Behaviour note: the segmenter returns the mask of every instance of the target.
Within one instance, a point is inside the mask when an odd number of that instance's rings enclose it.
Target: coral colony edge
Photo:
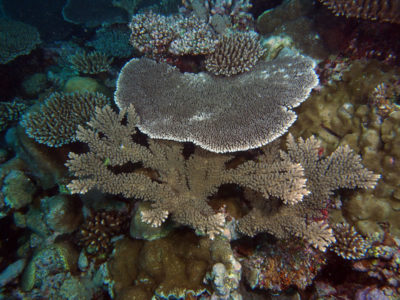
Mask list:
[[[0,291],[0,299],[111,300],[271,300],[337,300],[400,300],[400,1],[300,0],[95,0],[0,0]]]

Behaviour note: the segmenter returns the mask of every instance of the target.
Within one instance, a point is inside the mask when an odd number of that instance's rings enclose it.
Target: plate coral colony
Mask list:
[[[156,299],[246,300],[254,299],[400,299],[400,1],[300,0],[267,1],[255,0],[173,0],[152,1],[130,0],[78,0],[53,1],[1,0],[0,5],[0,224],[0,299]]]

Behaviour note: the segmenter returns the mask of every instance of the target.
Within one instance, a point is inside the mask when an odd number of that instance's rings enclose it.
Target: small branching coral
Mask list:
[[[111,67],[111,64],[113,60],[103,53],[97,51],[93,51],[88,53],[84,52],[79,52],[75,54],[68,57],[69,62],[70,62],[73,69],[81,73],[88,74],[96,74],[108,71]]]
[[[212,236],[221,232],[225,223],[224,213],[214,211],[208,203],[208,197],[216,193],[219,187],[224,184],[234,184],[250,189],[259,195],[262,200],[254,202],[254,207],[244,218],[239,220],[239,230],[250,236],[262,231],[267,231],[279,237],[298,236],[307,240],[322,250],[332,241],[331,231],[326,225],[316,222],[309,224],[307,219],[312,216],[312,212],[322,206],[334,189],[339,187],[348,188],[360,187],[365,188],[374,186],[378,176],[363,168],[358,157],[347,147],[340,148],[328,158],[322,160],[318,155],[319,144],[314,138],[296,143],[291,136],[288,140],[288,153],[278,152],[277,147],[266,148],[259,159],[246,161],[233,168],[227,168],[226,164],[235,156],[209,152],[197,147],[187,159],[182,155],[183,145],[177,142],[154,140],[148,140],[148,147],[135,143],[132,138],[139,120],[132,105],[117,114],[108,106],[96,109],[95,117],[89,122],[87,128],[79,127],[77,134],[79,140],[88,144],[90,151],[83,154],[70,153],[67,165],[70,171],[77,177],[67,186],[72,193],[85,193],[91,189],[96,188],[103,192],[130,198],[138,198],[151,203],[151,208],[142,212],[142,220],[155,226],[160,226],[168,216],[180,224],[186,225]],[[145,172],[133,168],[132,164],[140,163],[145,169],[156,171],[157,176],[150,176]],[[117,170],[126,169],[130,163],[132,172],[122,172]],[[279,208],[271,213],[272,206]],[[269,211],[262,210],[269,206]],[[309,195],[310,191],[316,194]]]
[[[257,33],[246,33],[236,32],[229,35],[225,35],[220,38],[218,43],[214,52],[206,57],[205,66],[208,71],[216,75],[230,76],[249,71],[254,67],[259,59],[263,55],[264,50],[259,43]]]
[[[37,142],[52,147],[58,147],[75,141],[75,134],[78,125],[83,124],[89,120],[93,113],[95,106],[105,106],[109,101],[107,97],[99,93],[86,92],[84,93],[76,92],[74,93],[54,93],[47,98],[45,102],[34,107],[22,117],[21,123],[29,137],[33,138]]]
[[[372,240],[364,237],[356,231],[354,227],[346,223],[338,223],[333,228],[336,241],[333,247],[333,251],[339,256],[345,259],[350,260],[354,260],[361,259],[366,257],[368,252],[372,245]]]

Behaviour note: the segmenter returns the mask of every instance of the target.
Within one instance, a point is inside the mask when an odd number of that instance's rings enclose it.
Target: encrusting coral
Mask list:
[[[347,147],[341,147],[329,157],[323,159],[318,156],[318,142],[314,138],[296,143],[291,136],[288,140],[288,153],[280,152],[275,149],[266,150],[257,160],[248,160],[232,168],[227,168],[226,163],[233,159],[232,155],[210,153],[197,147],[186,160],[182,154],[183,145],[175,142],[149,140],[148,147],[137,144],[132,139],[132,135],[136,133],[137,116],[132,106],[121,111],[119,115],[107,106],[102,109],[97,108],[95,116],[88,124],[88,128],[79,127],[77,134],[79,140],[88,144],[91,151],[83,154],[70,153],[70,159],[67,163],[69,170],[79,179],[75,179],[67,186],[72,193],[85,193],[91,189],[96,188],[105,193],[120,194],[127,198],[137,198],[151,202],[151,209],[141,211],[143,221],[159,227],[169,215],[178,223],[189,226],[207,234],[211,237],[221,232],[225,224],[225,214],[214,210],[208,203],[208,197],[216,193],[219,187],[224,184],[236,184],[261,194],[263,200],[252,202],[253,209],[237,223],[239,231],[251,236],[262,231],[267,231],[282,239],[294,235],[305,239],[323,251],[333,239],[330,229],[326,226],[317,222],[310,223],[319,213],[319,209],[326,208],[326,202],[334,189],[340,188],[372,188],[378,177],[362,167],[360,158]],[[120,172],[135,163],[140,163],[147,170],[154,170],[156,175],[149,176],[148,172],[133,169],[129,172]]]
[[[220,153],[238,151],[259,147],[268,143],[285,133],[295,120],[297,115],[291,110],[305,100],[319,81],[313,69],[315,65],[313,59],[288,51],[282,51],[277,58],[268,62],[260,62],[249,72],[229,77],[218,77],[205,73],[182,73],[177,69],[165,63],[158,63],[147,58],[133,59],[124,66],[118,78],[115,100],[120,109],[133,104],[141,119],[138,125],[139,129],[153,138],[192,142],[207,150]]]
[[[74,93],[54,93],[47,98],[44,102],[26,113],[21,120],[21,124],[25,129],[26,133],[37,142],[52,147],[58,147],[75,141],[75,135],[77,126],[86,122],[90,119],[96,106],[105,106],[109,101],[107,97],[99,93],[85,92],[76,92]]]

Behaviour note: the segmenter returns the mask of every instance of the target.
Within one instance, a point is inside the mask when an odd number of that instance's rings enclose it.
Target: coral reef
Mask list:
[[[3,131],[13,124],[17,122],[26,110],[28,108],[25,102],[21,100],[16,99],[11,102],[0,102],[0,132]]]
[[[377,0],[360,1],[342,0],[320,0],[323,4],[327,6],[334,14],[339,16],[343,15],[347,17],[353,17],[375,21],[396,23],[400,24],[400,0],[391,0],[387,1]]]
[[[213,288],[209,283],[212,267],[217,264],[222,263],[226,270],[226,280],[218,291],[226,290],[230,296],[238,295],[236,290],[238,281],[240,277],[240,265],[234,257],[228,241],[218,238],[212,241],[205,237],[197,237],[193,232],[185,230],[175,230],[168,237],[146,242],[140,240],[124,239],[117,241],[115,249],[110,260],[104,264],[104,277],[103,282],[109,286],[109,294],[118,299],[126,300],[134,298],[139,299],[149,299],[153,296],[158,299],[195,299],[202,294],[207,297],[213,293]],[[222,297],[218,298],[216,289],[213,299],[227,299]]]
[[[330,152],[338,146],[347,144],[355,151],[362,154],[364,165],[369,169],[383,176],[375,189],[368,192],[356,193],[342,197],[343,209],[347,219],[351,222],[362,235],[367,236],[382,232],[380,224],[384,222],[389,222],[392,234],[399,236],[400,232],[399,215],[399,189],[398,184],[400,155],[396,146],[400,138],[399,128],[400,112],[395,110],[383,119],[376,108],[370,106],[369,102],[376,86],[383,82],[389,83],[398,77],[398,68],[387,67],[384,63],[373,60],[359,60],[347,63],[338,80],[324,79],[332,84],[325,85],[320,93],[315,93],[298,109],[299,119],[290,130],[295,136],[306,136],[316,135],[321,142],[323,150]],[[338,76],[333,72],[331,76]]]
[[[104,27],[96,31],[95,38],[87,43],[90,46],[94,47],[97,51],[105,54],[110,57],[115,57],[122,58],[131,57],[133,53],[133,49],[129,43],[130,30],[126,28],[112,27]]]
[[[64,93],[54,93],[47,98],[43,104],[40,104],[29,111],[24,115],[21,121],[21,125],[25,128],[27,134],[36,141],[49,147],[58,147],[75,141],[75,137],[77,126],[88,121],[92,115],[95,106],[103,106],[109,103],[108,98],[99,93],[84,92],[84,93],[75,92],[70,94]]]
[[[0,199],[4,198],[3,200],[8,207],[15,209],[19,209],[26,206],[32,202],[34,193],[36,192],[36,187],[30,178],[25,175],[22,171],[16,170],[12,170],[4,177],[3,184],[0,194]]]
[[[114,7],[111,0],[101,0],[94,2],[90,0],[68,0],[64,6],[62,10],[62,15],[65,20],[74,24],[83,24],[87,27],[95,27],[103,25],[111,25],[117,23],[127,23],[129,19],[128,14],[125,10],[119,7]]]
[[[244,33],[236,32],[232,34],[220,37],[213,53],[207,56],[204,62],[206,70],[216,75],[230,76],[249,71],[254,67],[259,59],[264,53],[264,51],[260,45],[258,39],[258,35],[255,33]]]
[[[42,289],[42,295],[48,295],[43,289],[49,287],[54,279],[57,274],[63,274],[67,272],[76,270],[78,255],[71,245],[66,243],[60,243],[58,244],[54,244],[50,246],[45,246],[44,248],[37,251],[28,264],[24,271],[21,284],[24,291],[30,291],[33,289]]]
[[[400,110],[400,105],[396,103],[396,99],[400,97],[400,80],[397,81],[386,83],[385,82],[381,83],[375,87],[370,97],[370,105],[377,108],[377,114],[384,118],[388,117],[392,112]]]
[[[78,234],[77,241],[80,246],[85,249],[86,253],[96,258],[100,258],[105,255],[108,255],[113,249],[112,239],[122,234],[127,231],[128,218],[127,214],[115,211],[105,211],[103,210],[95,212],[90,216],[86,220],[80,227]]]
[[[334,234],[336,241],[332,248],[335,253],[345,259],[352,260],[361,259],[366,257],[368,251],[372,245],[372,241],[363,237],[357,232],[355,228],[347,223],[340,223],[333,226]]]
[[[285,133],[297,118],[291,108],[296,107],[307,98],[312,88],[317,85],[318,79],[314,72],[314,61],[306,57],[286,51],[282,51],[274,61],[266,62],[261,61],[249,72],[229,77],[217,77],[204,73],[181,73],[176,68],[144,58],[131,60],[123,68],[118,79],[115,100],[120,109],[133,104],[141,119],[138,125],[139,129],[153,138],[168,139],[178,141],[190,141],[208,150],[215,152],[230,152],[251,149],[268,143]]]
[[[243,259],[243,269],[244,277],[252,289],[258,288],[261,289],[271,290],[275,293],[287,290],[290,286],[294,286],[303,291],[307,286],[311,285],[314,278],[326,262],[324,255],[320,252],[301,244],[299,245],[298,241],[279,241],[277,242],[262,243],[252,255]]]
[[[208,24],[193,16],[188,17],[178,16],[165,16],[152,13],[135,14],[129,26],[132,31],[130,41],[133,46],[141,52],[151,57],[162,61],[168,54],[179,55],[186,55],[190,54],[194,55],[210,53],[214,51],[215,44],[217,43],[214,32]]]
[[[192,13],[202,20],[209,22],[217,32],[222,33],[228,28],[245,31],[252,29],[254,21],[252,14],[248,12],[251,9],[252,5],[249,0],[235,0],[231,1],[221,0],[206,1],[194,0],[186,0],[182,2],[183,6],[179,10],[187,14]]]
[[[14,21],[10,19],[0,18],[0,42],[1,46],[0,51],[0,64],[5,64],[13,60],[17,57],[21,55],[26,55],[30,53],[37,45],[41,43],[39,33],[36,28],[22,22]]]
[[[141,1],[142,0],[112,0],[112,4],[113,6],[121,8],[127,11],[130,17],[131,16],[132,16],[136,10],[138,5]]]
[[[96,74],[108,71],[110,69],[113,58],[108,57],[107,55],[98,51],[93,51],[88,53],[84,52],[77,53],[68,57],[68,59],[71,64],[72,69],[80,73],[89,74]]]

